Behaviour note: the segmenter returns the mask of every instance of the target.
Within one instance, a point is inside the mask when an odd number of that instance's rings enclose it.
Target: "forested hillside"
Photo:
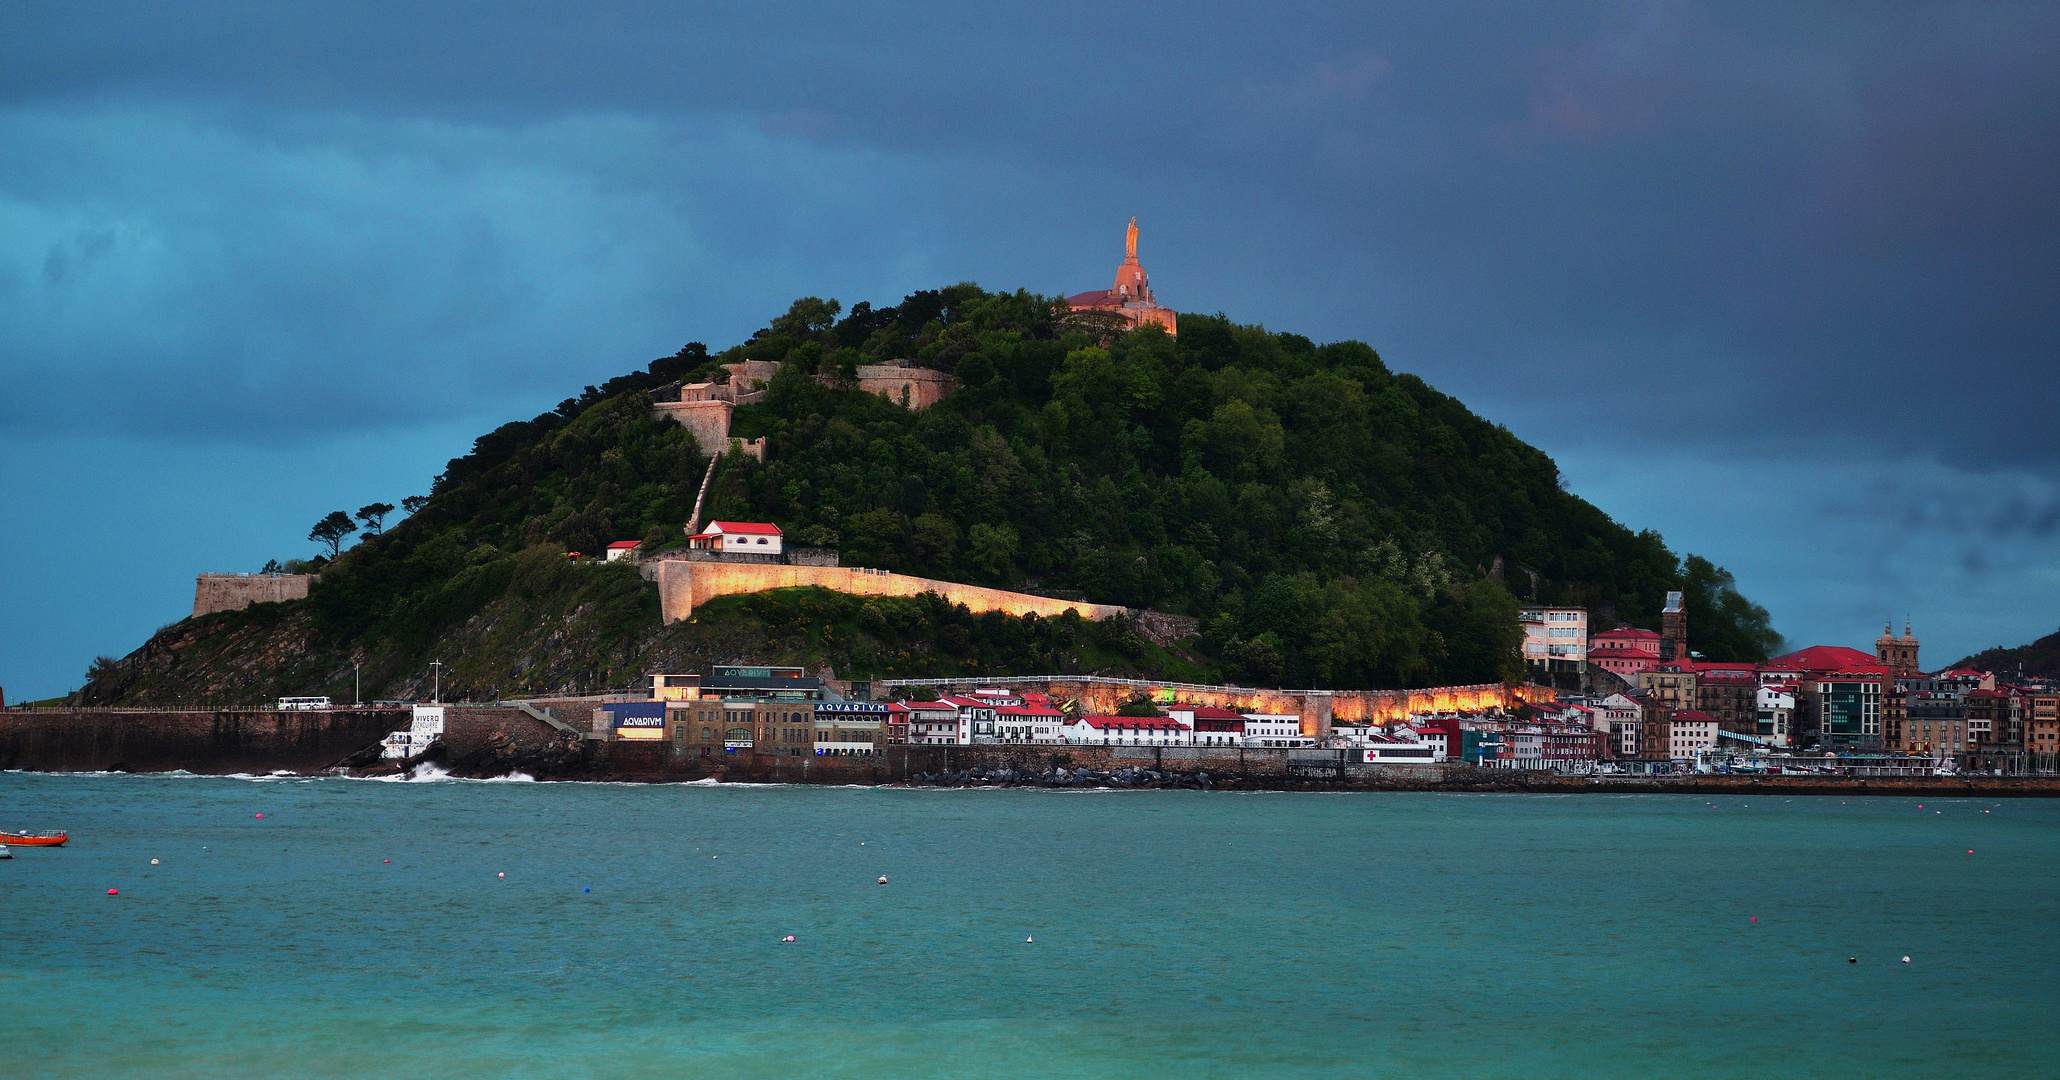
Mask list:
[[[2048,679],[2060,678],[2060,630],[2025,645],[2011,648],[1997,647],[1987,649],[1959,661],[1951,667]]]
[[[719,466],[708,517],[774,521],[798,542],[834,546],[852,564],[1197,615],[1204,632],[1175,655],[1087,651],[1071,663],[1180,664],[1189,674],[1265,685],[1386,686],[1474,682],[1520,676],[1515,609],[1522,598],[1585,604],[1597,618],[1653,627],[1667,590],[1687,591],[1694,648],[1715,659],[1761,659],[1779,639],[1719,567],[1670,552],[1655,532],[1631,532],[1564,488],[1551,459],[1353,341],[1324,344],[1211,316],[1181,315],[1177,337],[1070,316],[1050,298],[956,285],[880,309],[805,298],[746,342],[713,355],[697,344],[564,402],[555,411],[493,430],[437,477],[426,507],[326,564],[300,619],[311,655],[367,664],[382,686],[410,686],[431,652],[474,640],[465,662],[482,687],[563,688],[623,681],[665,644],[647,588],[628,580],[610,604],[571,602],[590,581],[522,571],[542,553],[599,551],[611,539],[678,543],[707,463],[683,427],[651,416],[651,397],[686,379],[726,378],[721,364],[747,359],[784,361],[762,402],[738,408],[731,434],[769,440],[764,463],[733,455]],[[790,645],[851,675],[988,671],[1008,662],[897,608],[897,628],[855,610],[843,639]],[[920,413],[851,388],[857,366],[899,359],[954,373],[964,388]],[[152,679],[135,678],[141,661],[110,662],[86,696],[128,700],[185,686],[166,638]],[[498,645],[479,644],[481,620],[509,619],[525,595],[606,642],[568,642],[565,631],[506,626]],[[595,658],[577,673],[551,669],[556,686],[532,686],[551,647],[583,649]],[[228,655],[201,625],[167,628],[192,651]],[[250,682],[214,679],[220,694]]]

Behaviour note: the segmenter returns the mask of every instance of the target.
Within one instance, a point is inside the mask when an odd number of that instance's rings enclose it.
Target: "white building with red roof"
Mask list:
[[[948,701],[903,701],[902,705],[908,709],[908,742],[913,745],[961,745],[960,710]]]
[[[1187,725],[1169,717],[1153,717],[1097,715],[1083,715],[1063,725],[1065,742],[1079,745],[1160,746],[1193,745],[1193,731]]]
[[[612,562],[628,559],[634,560],[635,552],[640,545],[640,541],[618,541],[610,543],[607,547],[605,557],[607,562]]]
[[[1246,721],[1244,733],[1247,747],[1288,748],[1304,748],[1317,746],[1317,739],[1303,735],[1301,717],[1296,714],[1243,714]]]
[[[1242,714],[1219,706],[1175,704],[1166,710],[1170,717],[1189,726],[1193,732],[1195,744],[1207,746],[1242,746],[1246,720]]]
[[[710,521],[702,532],[688,538],[692,547],[727,553],[779,555],[783,550],[783,535],[778,526],[770,523]]]
[[[1066,717],[1062,712],[1047,705],[1027,701],[1023,704],[999,706],[996,710],[994,740],[1003,743],[1062,743],[1066,741],[1062,729]]]

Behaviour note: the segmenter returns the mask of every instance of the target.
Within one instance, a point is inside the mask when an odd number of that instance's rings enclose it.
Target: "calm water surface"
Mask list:
[[[1220,794],[316,781],[0,774],[0,828],[69,828],[74,844],[1,861],[0,1076],[246,1076],[1427,1077],[2060,1077],[2060,802],[1902,799]]]

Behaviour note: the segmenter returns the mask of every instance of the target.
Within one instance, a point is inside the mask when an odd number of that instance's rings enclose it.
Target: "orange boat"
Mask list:
[[[0,845],[9,846],[60,846],[67,842],[68,834],[62,833],[51,835],[35,835],[0,832]]]

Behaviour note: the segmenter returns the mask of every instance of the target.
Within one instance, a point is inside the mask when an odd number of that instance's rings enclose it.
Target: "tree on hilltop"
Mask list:
[[[360,508],[357,512],[357,519],[362,522],[367,535],[376,535],[383,531],[383,518],[395,509],[395,505],[375,502]]]
[[[339,555],[342,540],[358,530],[350,515],[343,510],[335,510],[319,520],[311,530],[308,538],[313,541],[327,545],[329,549],[329,556],[332,560]]]

